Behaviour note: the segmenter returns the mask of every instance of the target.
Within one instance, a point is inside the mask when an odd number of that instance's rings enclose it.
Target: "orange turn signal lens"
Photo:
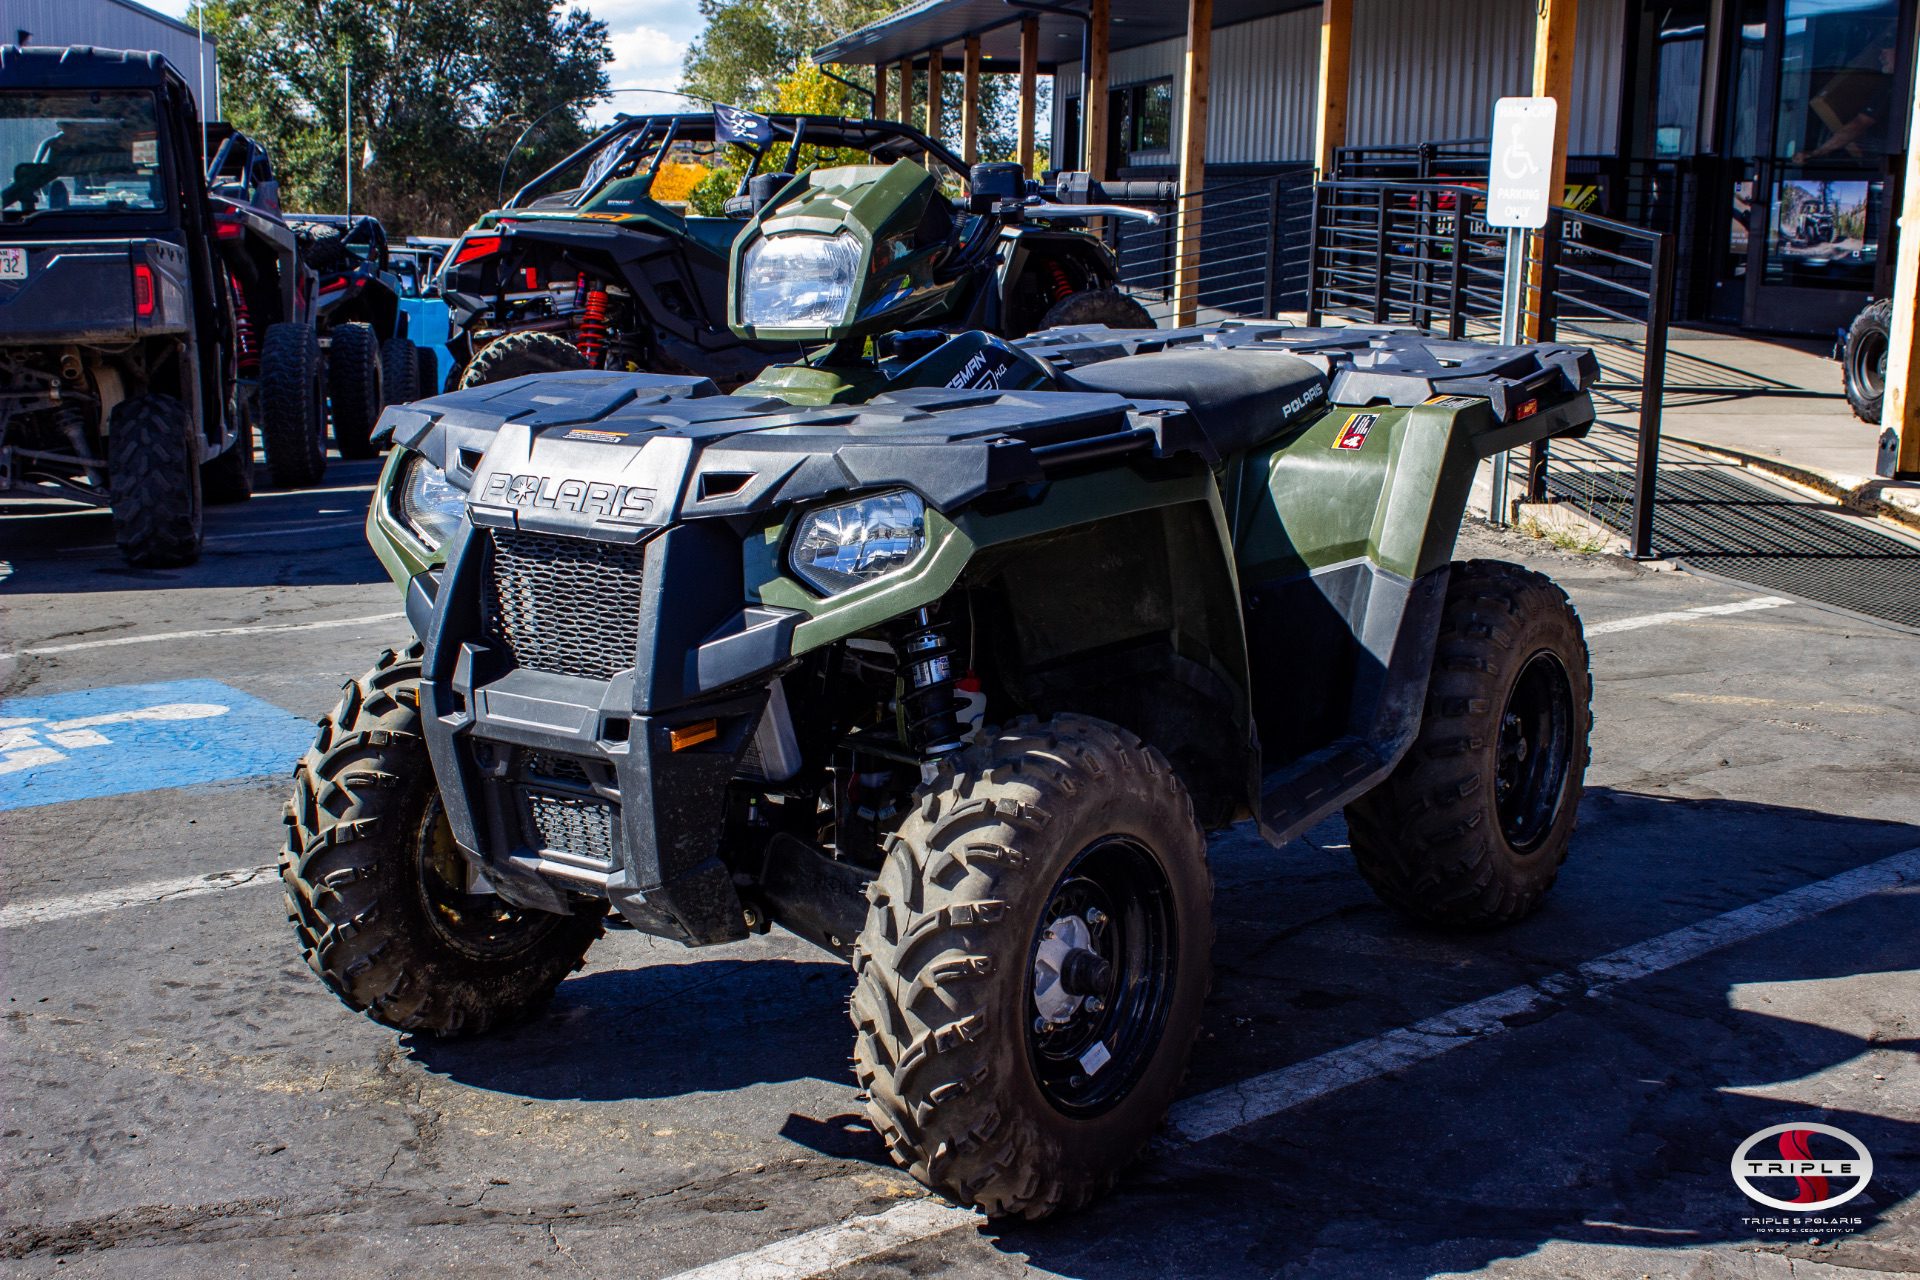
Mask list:
[[[669,735],[671,749],[676,752],[711,741],[719,736],[717,721],[710,719],[670,730]]]

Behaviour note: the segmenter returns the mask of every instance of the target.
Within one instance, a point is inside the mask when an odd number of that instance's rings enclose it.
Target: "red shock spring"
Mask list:
[[[606,347],[608,335],[607,314],[608,296],[604,290],[590,289],[585,296],[581,318],[578,325],[576,344],[590,367],[599,367]]]
[[[1075,291],[1064,269],[1056,259],[1046,259],[1046,266],[1052,281],[1053,301],[1057,303],[1072,295]]]
[[[251,321],[244,290],[237,278],[230,276],[230,287],[234,308],[234,321],[237,370],[241,376],[257,375],[259,366],[259,352]]]

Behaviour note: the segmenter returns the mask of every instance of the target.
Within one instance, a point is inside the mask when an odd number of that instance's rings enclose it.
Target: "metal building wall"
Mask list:
[[[200,82],[199,37],[190,27],[125,0],[4,0],[0,7],[0,43],[18,43],[21,31],[29,34],[31,44],[43,46],[86,45],[110,49],[157,50],[168,59],[197,96]],[[212,40],[206,42],[207,96],[215,110],[202,113],[217,120],[219,106]]]
[[[1348,122],[1348,143],[1359,145],[1485,137],[1496,98],[1529,93],[1535,5],[1527,0],[1361,0],[1355,5],[1353,63]],[[1610,153],[1614,148],[1620,104],[1626,0],[1588,0],[1579,7],[1569,151],[1576,154]]]
[[[1495,99],[1530,90],[1534,0],[1356,0],[1348,139],[1351,144],[1405,143],[1486,136]],[[1281,163],[1311,158],[1320,11],[1315,7],[1215,29],[1208,135],[1210,163]],[[1610,154],[1615,150],[1624,65],[1626,0],[1583,0],[1579,12],[1569,151],[1574,154]],[[1183,38],[1114,53],[1110,82],[1116,87],[1169,75],[1175,78],[1175,137],[1179,127]],[[1055,78],[1053,133],[1056,154],[1064,129],[1067,99],[1079,95],[1080,64],[1062,64]],[[1141,153],[1138,164],[1172,163],[1176,157],[1170,153]]]

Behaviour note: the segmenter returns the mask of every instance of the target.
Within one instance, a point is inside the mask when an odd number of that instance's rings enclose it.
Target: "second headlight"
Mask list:
[[[448,481],[443,470],[421,455],[415,454],[406,461],[396,484],[395,512],[429,550],[436,550],[458,528],[467,496]]]
[[[925,504],[917,495],[905,490],[895,490],[808,512],[801,520],[793,540],[789,558],[793,573],[823,595],[835,594],[908,566],[925,546]]]

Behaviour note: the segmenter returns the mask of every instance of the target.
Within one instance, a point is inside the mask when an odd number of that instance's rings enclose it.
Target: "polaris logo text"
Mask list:
[[[547,509],[635,522],[643,521],[651,512],[656,494],[654,489],[536,475],[519,475],[496,471],[487,478],[481,501],[499,502],[518,507]]]

